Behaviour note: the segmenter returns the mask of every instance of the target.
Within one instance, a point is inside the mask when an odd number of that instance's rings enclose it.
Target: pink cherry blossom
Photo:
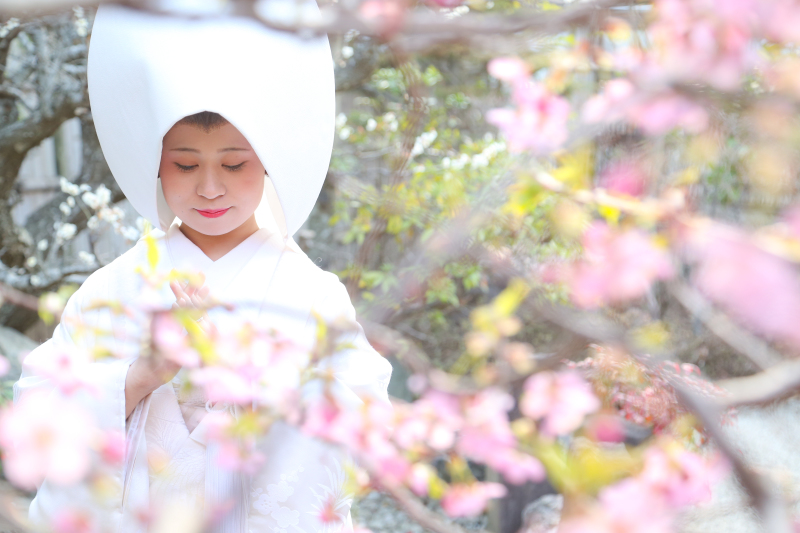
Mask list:
[[[637,164],[627,161],[614,163],[603,171],[599,179],[599,184],[610,192],[622,195],[637,197],[643,195],[646,179],[641,168]]]
[[[600,403],[593,393],[589,384],[575,371],[552,372],[547,371],[534,374],[526,380],[524,393],[520,402],[520,408],[523,414],[535,420],[543,419],[541,431],[551,436],[564,435],[580,427],[586,414],[593,412],[600,407]]]
[[[748,70],[758,63],[753,40],[758,29],[758,0],[752,0],[657,0],[656,5],[656,18],[647,30],[654,45],[649,55],[651,63],[646,73],[651,79],[656,76],[687,81],[702,80],[721,90],[735,90]]]
[[[93,516],[86,512],[76,509],[62,509],[57,512],[51,523],[52,533],[93,533],[99,530]]]
[[[486,120],[499,128],[507,139],[511,150],[518,151],[529,150],[537,154],[549,153],[561,147],[568,138],[567,120],[570,112],[570,106],[567,100],[550,92],[544,85],[529,79],[517,79],[513,84],[512,98],[517,107],[516,109],[501,108],[489,110],[486,115]]]
[[[519,485],[530,481],[539,483],[544,480],[546,476],[546,471],[543,464],[537,458],[510,448],[502,448],[495,450],[487,459],[486,463],[501,474],[506,481],[512,484]]]
[[[429,446],[435,450],[444,451],[453,446],[456,433],[463,423],[461,412],[461,407],[457,398],[452,395],[435,390],[429,390],[418,400],[412,404],[405,405],[399,404],[396,407],[398,422],[394,437],[396,443],[405,449],[410,450],[421,445]]]
[[[159,313],[154,316],[152,326],[153,341],[156,347],[163,356],[177,364],[189,368],[195,368],[199,366],[200,362],[200,355],[189,345],[189,339],[186,331],[171,313]]]
[[[125,435],[119,432],[111,430],[101,434],[99,438],[99,452],[102,459],[107,464],[116,466],[121,464],[125,458],[126,444]]]
[[[5,408],[0,415],[0,444],[4,451],[3,461],[4,471],[9,480],[20,488],[34,489],[46,476],[53,484],[68,485],[79,482],[87,473],[90,467],[90,448],[94,424],[88,413],[72,402],[54,395],[36,391],[22,396],[16,405]]]
[[[683,449],[666,451],[658,447],[653,447],[647,451],[644,471],[637,477],[648,486],[650,490],[657,491],[664,499],[668,506],[677,509],[690,505],[696,505],[710,501],[712,494],[712,484],[720,479],[727,471],[726,465],[718,455],[705,459],[697,454]]]
[[[35,358],[26,358],[22,366],[29,368],[31,372],[47,378],[65,395],[70,395],[81,390],[97,395],[98,390],[96,385],[85,378],[87,367],[92,361],[88,351],[75,348],[65,348],[58,350],[53,349],[37,351]]]
[[[611,123],[624,120],[640,128],[648,135],[661,135],[679,126],[695,133],[705,130],[708,124],[708,114],[702,106],[684,97],[669,91],[660,90],[654,93],[639,89],[629,79],[619,78],[606,83],[602,92],[587,99],[582,109],[582,120],[589,124],[604,122]]]
[[[245,371],[239,371],[219,366],[213,366],[193,370],[190,375],[191,381],[195,384],[203,387],[207,398],[210,402],[233,403],[244,405],[251,403],[254,398],[254,386],[253,379],[246,375]]]
[[[476,482],[468,485],[464,484],[451,486],[441,501],[442,508],[448,516],[454,517],[471,516],[475,516],[483,512],[487,504],[489,499],[498,498],[504,496],[507,492],[505,487],[498,483],[488,483]]]
[[[581,307],[595,307],[610,303],[632,299],[644,295],[654,281],[658,279],[666,279],[674,275],[669,253],[654,244],[649,236],[640,230],[632,229],[621,232],[612,230],[606,224],[597,222],[588,227],[583,236],[584,259],[562,270],[562,274],[571,291],[572,300]]]
[[[255,435],[237,435],[232,429],[234,419],[225,411],[213,411],[207,415],[204,421],[207,427],[206,434],[209,441],[216,443],[219,447],[217,460],[220,467],[228,470],[239,471],[250,474],[257,472],[267,458],[255,448]]]
[[[731,313],[734,317],[761,333],[790,342],[800,348],[800,328],[795,324],[800,313],[800,284],[795,270],[787,261],[772,254],[759,247],[738,230],[720,224],[693,232],[690,247],[698,262],[694,278],[696,284],[701,290]]]

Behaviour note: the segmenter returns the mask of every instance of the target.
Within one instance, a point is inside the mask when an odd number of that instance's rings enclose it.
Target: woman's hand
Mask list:
[[[180,308],[200,310],[201,314],[197,321],[206,332],[210,333],[213,327],[207,320],[207,310],[211,302],[209,295],[209,288],[204,285],[205,277],[200,272],[200,282],[199,286],[194,286],[190,284],[181,285],[177,280],[170,283],[170,287],[177,300],[172,307],[173,311]]]
[[[126,419],[135,407],[143,398],[162,385],[172,380],[181,368],[179,364],[158,354],[148,357],[139,357],[129,368],[126,378],[125,388],[126,400]],[[206,310],[209,304],[209,289],[204,284],[205,278],[201,275],[200,286],[193,286],[187,283],[183,285],[176,281],[170,282],[170,287],[177,300],[172,307],[173,311],[181,308],[190,309],[197,309],[201,311],[201,317],[198,321],[205,331],[209,332],[213,326],[205,319],[207,315]]]

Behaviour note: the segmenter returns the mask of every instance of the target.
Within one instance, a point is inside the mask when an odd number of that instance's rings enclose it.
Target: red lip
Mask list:
[[[215,210],[196,210],[203,216],[209,218],[216,218],[221,216],[225,214],[230,208]]]

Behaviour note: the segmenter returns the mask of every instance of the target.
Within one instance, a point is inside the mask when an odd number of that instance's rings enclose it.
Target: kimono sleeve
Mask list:
[[[92,352],[100,343],[109,342],[109,348],[113,350],[113,338],[104,338],[96,332],[110,329],[111,323],[110,313],[101,311],[87,311],[92,301],[108,299],[108,270],[102,269],[93,274],[69,299],[51,339],[31,351],[23,360],[21,378],[13,385],[14,403],[19,404],[28,394],[41,393],[55,397],[58,402],[70,401],[83,408],[96,429],[104,431],[115,431],[122,435],[126,433],[125,400],[125,383],[128,367],[134,360],[109,357],[98,360],[92,360]],[[88,486],[65,486],[54,483],[46,476],[40,486],[28,512],[34,524],[47,527],[62,508],[91,508]],[[112,498],[111,509],[118,508],[121,502],[125,470],[121,467],[108,470],[109,478],[118,487],[117,496]],[[113,517],[105,516],[103,522],[114,523]],[[62,366],[66,356],[69,363]]]
[[[351,460],[347,450],[309,435],[296,427],[283,422],[275,422],[267,436],[259,442],[259,450],[267,460],[261,470],[253,477],[248,505],[250,531],[290,531],[351,533],[353,529],[350,512],[353,496],[347,490],[347,465]],[[320,363],[321,368],[331,370],[335,379],[333,383],[313,380],[303,386],[303,395],[307,398],[320,394],[324,387],[331,387],[340,404],[349,408],[355,408],[366,401],[388,402],[387,389],[392,369],[391,364],[371,347],[361,327],[355,322],[356,314],[345,288],[334,274],[322,273],[316,285],[319,295],[312,309],[326,321],[342,321],[351,326],[334,340],[341,348]],[[304,335],[314,339],[317,321],[310,319],[303,331]]]
[[[320,369],[331,369],[338,383],[344,387],[340,392],[339,399],[351,404],[359,404],[368,398],[374,401],[389,402],[387,390],[392,371],[392,365],[370,345],[362,328],[356,320],[356,313],[345,287],[334,274],[326,272],[323,287],[323,295],[313,308],[322,318],[330,323],[345,323],[349,328],[338,335],[334,343],[340,349],[320,363]]]

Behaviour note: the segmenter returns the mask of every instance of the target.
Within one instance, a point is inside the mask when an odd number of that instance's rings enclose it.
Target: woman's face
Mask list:
[[[207,132],[196,125],[176,124],[164,137],[159,173],[166,202],[181,222],[200,233],[213,236],[226,234],[236,229],[252,217],[262,198],[264,185],[265,169],[247,140],[232,124],[228,123]]]

